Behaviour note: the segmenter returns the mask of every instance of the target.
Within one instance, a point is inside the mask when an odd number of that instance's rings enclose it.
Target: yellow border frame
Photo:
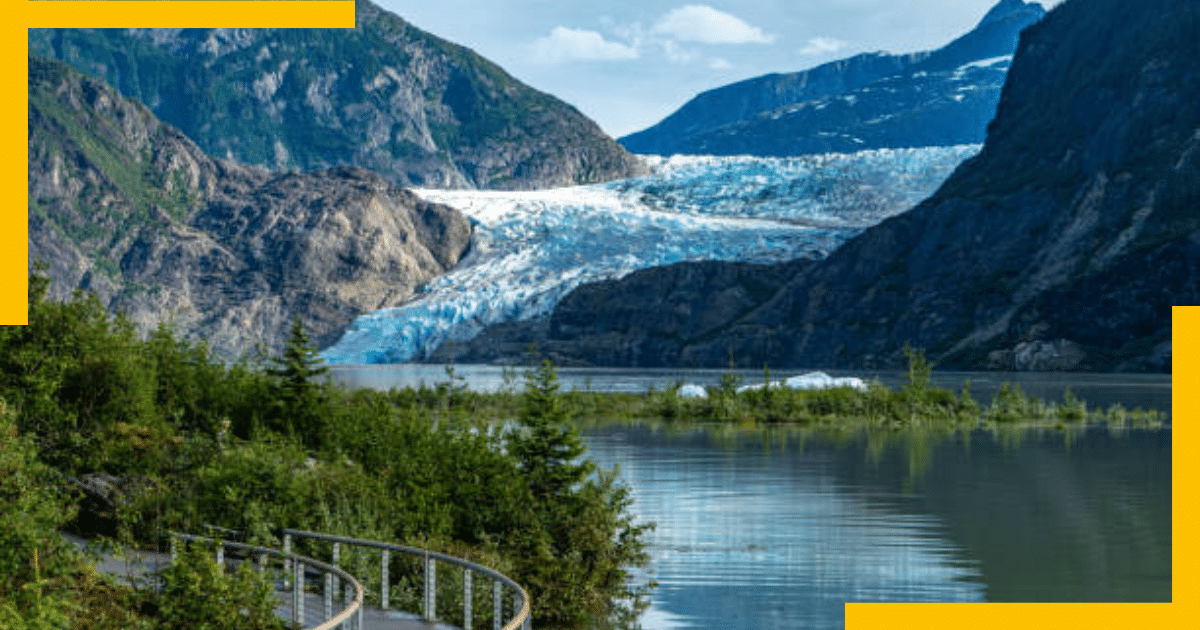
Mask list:
[[[20,120],[22,124],[1,126],[2,146],[23,147],[4,162],[4,185],[12,212],[0,213],[0,276],[0,324],[25,324],[27,320],[27,87],[27,28],[110,27],[228,27],[353,28],[355,3],[348,1],[223,2],[207,1],[140,2],[129,1],[75,2],[26,0],[17,7],[15,26],[5,27],[0,52],[9,63],[0,64],[0,84],[10,92],[10,98],[0,100],[0,107],[7,121]],[[1196,574],[1197,543],[1187,536],[1173,534],[1173,604],[846,604],[846,626],[855,630],[928,630],[932,628],[977,629],[1085,628],[1089,630],[1184,627],[1185,619],[1200,619]],[[1173,386],[1173,532],[1197,531],[1195,507],[1184,493],[1195,487],[1195,469],[1198,453],[1189,418],[1200,417],[1200,390]],[[1175,362],[1173,379],[1192,385],[1200,372],[1200,307],[1173,307],[1173,337]]]
[[[1198,457],[1197,440],[1189,419],[1200,417],[1200,389],[1191,389],[1200,374],[1200,306],[1173,306],[1172,311],[1173,361],[1172,394],[1172,603],[1138,604],[1134,603],[1092,604],[1022,604],[1018,603],[942,604],[849,604],[845,606],[846,628],[856,630],[927,630],[938,628],[961,630],[1012,630],[1081,628],[1087,630],[1113,629],[1125,630],[1183,628],[1190,617],[1193,628],[1200,619],[1197,592],[1196,560],[1199,544],[1184,533],[1197,530],[1195,503],[1189,499],[1195,484]],[[1177,381],[1185,386],[1175,387]]]
[[[0,59],[0,84],[11,96],[0,100],[0,113],[6,121],[22,121],[19,125],[11,124],[0,126],[0,146],[22,147],[17,153],[4,154],[0,190],[6,191],[8,212],[0,212],[0,314],[0,325],[23,325],[27,323],[28,215],[28,89],[28,28],[140,28],[173,27],[282,28],[354,28],[354,2],[349,0],[256,2],[252,1],[176,1],[164,2],[119,0],[98,2],[66,1],[7,0],[5,4],[17,13],[10,26],[0,27]]]

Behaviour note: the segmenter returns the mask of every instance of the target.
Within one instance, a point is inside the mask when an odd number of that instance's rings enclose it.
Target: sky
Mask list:
[[[655,124],[702,91],[772,72],[794,72],[863,52],[882,51],[898,53],[935,49],[970,30],[998,0],[659,0],[588,0],[584,2],[557,0],[374,0],[377,4],[434,35],[468,47],[496,63],[523,82],[570,103],[598,123],[610,136],[619,137]],[[1063,0],[1040,0],[1047,10]]]

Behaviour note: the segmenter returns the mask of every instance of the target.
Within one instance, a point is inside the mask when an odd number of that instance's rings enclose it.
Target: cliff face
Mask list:
[[[179,128],[209,154],[278,170],[354,165],[377,171],[397,183],[435,187],[526,189],[602,181],[640,173],[640,163],[573,107],[526,86],[474,52],[427,34],[367,1],[357,1],[355,29],[225,29],[29,30],[30,53],[59,59],[114,86],[127,97],[147,104],[160,119]]]
[[[634,272],[618,282],[605,282],[582,285],[560,302],[549,319],[508,323],[489,327],[473,340],[442,345],[425,361],[431,363],[485,363],[509,361],[532,362],[546,356],[559,365],[616,365],[646,367],[670,367],[684,364],[681,356],[689,344],[719,332],[730,322],[756,309],[777,292],[797,271],[814,263],[804,259],[781,265],[763,265],[717,262],[683,263]]]
[[[863,233],[822,261],[800,271],[763,304],[702,336],[683,340],[673,363],[722,366],[730,355],[746,366],[898,367],[903,343],[925,348],[943,367],[1025,369],[1170,370],[1170,306],[1200,300],[1200,107],[1200,65],[1200,7],[1188,0],[1068,0],[1024,32],[982,152],[959,168],[930,200]],[[579,344],[587,332],[577,331],[569,342]],[[606,290],[626,296],[619,284]],[[570,295],[559,308],[572,308]],[[703,305],[692,316],[705,317]]]
[[[1001,0],[974,29],[938,50],[905,55],[865,54],[825,64],[804,72],[759,77],[703,93],[655,126],[618,140],[627,148],[638,153],[784,156],[869,149],[965,144],[982,142],[988,121],[992,120],[1019,32],[1046,14],[1040,5],[1016,0]]]
[[[29,59],[29,230],[30,264],[48,262],[52,298],[65,298],[76,288],[92,289],[111,310],[121,309],[144,331],[172,318],[183,336],[206,340],[221,356],[234,357],[259,343],[277,349],[293,317],[299,315],[320,345],[333,342],[355,315],[406,299],[417,286],[453,266],[468,248],[471,227],[463,215],[449,208],[424,202],[367,170],[344,166],[314,173],[275,175],[259,168],[209,158],[179,130],[159,122],[146,107],[125,99],[100,82],[78,74],[59,62]]]

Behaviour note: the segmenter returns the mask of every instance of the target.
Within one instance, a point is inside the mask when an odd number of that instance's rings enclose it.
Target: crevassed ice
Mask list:
[[[424,199],[456,207],[472,220],[474,227],[470,254],[452,271],[432,281],[408,303],[358,317],[339,342],[320,353],[330,363],[394,363],[420,359],[446,341],[471,339],[488,325],[546,317],[561,298],[582,283],[619,278],[638,269],[696,260],[779,262],[802,257],[822,257],[866,227],[905,210],[932,193],[958,164],[978,151],[979,145],[889,150],[785,158],[690,156],[644,156],[651,175],[603,184],[527,192],[415,190]]]

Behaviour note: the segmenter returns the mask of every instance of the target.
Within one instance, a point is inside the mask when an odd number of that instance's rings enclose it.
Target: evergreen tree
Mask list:
[[[329,398],[327,385],[322,379],[329,371],[313,345],[298,315],[294,320],[282,354],[274,360],[274,366],[268,370],[272,385],[274,420],[271,427],[288,435],[298,437],[309,447],[317,447],[324,443],[325,419],[329,415],[323,412]]]
[[[636,594],[628,585],[626,567],[646,564],[642,535],[647,527],[634,525],[627,511],[631,504],[627,488],[617,482],[616,471],[598,471],[591,460],[578,461],[587,450],[577,429],[569,423],[571,414],[559,392],[557,375],[552,364],[545,360],[538,368],[527,373],[519,429],[508,436],[508,451],[515,456],[529,485],[535,527],[524,533],[515,550],[523,582],[531,591],[537,624],[572,628],[613,614],[616,601],[636,599]]]
[[[523,430],[510,435],[508,449],[520,461],[521,471],[526,475],[535,500],[545,503],[561,501],[593,472],[594,466],[591,461],[574,462],[587,451],[578,431],[568,423],[569,415],[558,392],[559,387],[556,371],[547,359],[536,369],[527,373],[520,423]]]

